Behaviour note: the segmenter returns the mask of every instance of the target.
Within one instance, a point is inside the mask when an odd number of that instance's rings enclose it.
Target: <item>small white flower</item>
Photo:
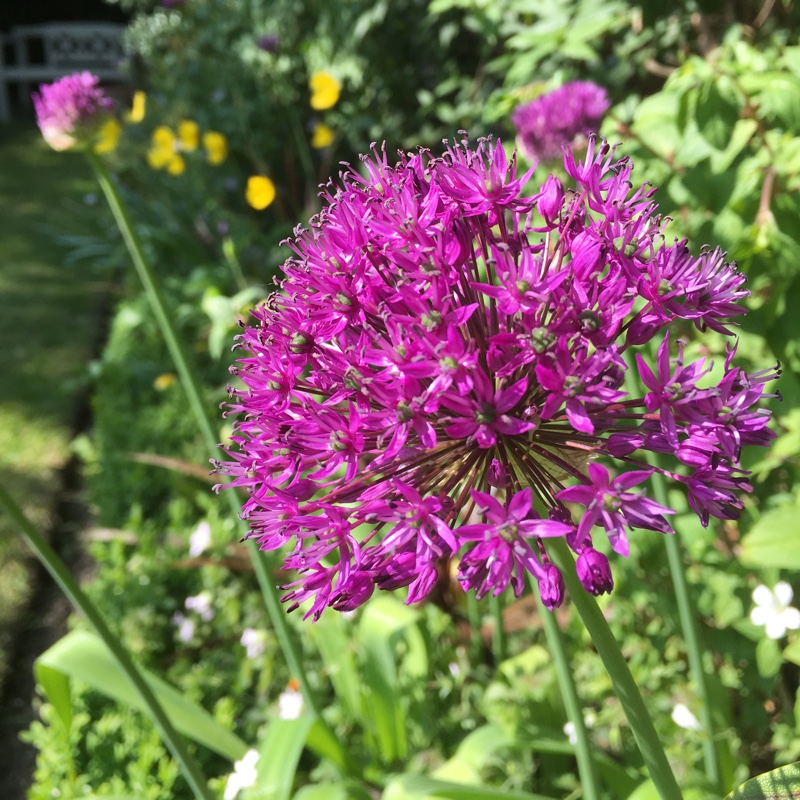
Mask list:
[[[457,662],[450,662],[448,666],[449,671],[451,675],[454,679],[458,679],[461,674],[461,668]]]
[[[766,636],[773,639],[781,639],[786,633],[787,629],[796,630],[800,627],[800,611],[790,605],[793,597],[792,587],[787,583],[782,581],[777,583],[772,591],[763,585],[758,585],[751,595],[756,606],[751,612],[750,619],[755,625],[766,626]]]
[[[248,628],[243,631],[240,641],[242,645],[246,648],[248,658],[255,659],[263,655],[266,649],[266,640],[267,642],[266,632]]]
[[[301,693],[290,683],[286,690],[280,695],[278,700],[279,708],[278,715],[280,719],[286,720],[299,718],[303,710],[303,698]]]
[[[210,592],[204,591],[196,596],[188,597],[185,602],[186,609],[193,611],[199,615],[201,619],[207,622],[213,619],[215,613],[212,604],[212,596]]]
[[[567,721],[563,727],[564,734],[568,737],[569,743],[573,746],[577,744],[577,736],[575,726],[571,721]]]
[[[576,745],[577,741],[577,735],[575,726],[572,721],[567,721],[563,727],[563,731],[572,746]],[[593,711],[589,710],[584,713],[584,724],[587,729],[593,728],[596,721],[596,715]]]
[[[224,794],[224,800],[234,800],[241,790],[252,786],[256,783],[257,777],[256,765],[259,759],[259,753],[255,750],[249,750],[241,760],[234,763],[234,772],[229,775]]]
[[[194,638],[195,624],[193,620],[184,616],[181,612],[176,612],[171,619],[172,623],[178,627],[178,637],[181,641],[189,643]]]
[[[195,558],[202,554],[211,544],[211,528],[207,521],[201,521],[193,533],[189,536],[189,553],[191,557]]]
[[[685,704],[679,703],[674,706],[671,714],[671,718],[678,726],[689,730],[702,731],[702,725],[689,708]]]

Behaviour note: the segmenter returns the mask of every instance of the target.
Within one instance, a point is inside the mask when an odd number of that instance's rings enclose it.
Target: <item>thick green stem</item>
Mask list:
[[[0,504],[17,525],[30,547],[76,609],[83,614],[96,633],[103,641],[136,691],[167,746],[177,761],[195,796],[200,800],[215,800],[216,795],[209,789],[197,763],[189,751],[182,736],[176,731],[150,687],[124,647],[108,626],[91,600],[87,597],[56,552],[39,533],[1,484],[0,486]]]
[[[480,656],[483,644],[481,628],[481,615],[478,603],[473,592],[467,592],[467,610],[470,629],[470,642],[472,659],[477,660]]]
[[[555,618],[555,614],[547,609],[540,602],[540,615],[550,651],[556,671],[563,703],[569,719],[573,723],[576,740],[576,755],[584,800],[597,800],[599,796],[599,781],[581,706],[561,631]]]
[[[678,609],[679,618],[686,645],[690,672],[694,682],[700,704],[699,713],[705,736],[703,743],[704,765],[707,778],[715,788],[724,794],[725,790],[721,785],[721,772],[714,733],[714,723],[707,676],[703,662],[703,651],[696,623],[683,563],[678,533],[674,535],[665,535],[664,541]],[[662,505],[669,507],[664,477],[656,471],[651,478],[656,501]]]
[[[720,761],[714,731],[714,722],[707,675],[703,663],[703,649],[701,644],[684,568],[678,532],[674,535],[665,535],[664,540],[678,611],[679,620],[686,645],[690,672],[700,701],[700,720],[705,732],[703,747],[705,773],[710,783],[723,795],[726,791],[722,785]],[[663,506],[670,507],[665,477],[656,470],[651,477],[655,500]],[[641,380],[634,378],[639,372],[630,370],[628,389],[632,396],[641,397],[646,392]],[[659,467],[659,456],[654,453],[645,453],[645,460],[654,467]]]
[[[586,592],[578,579],[573,558],[565,541],[554,538],[547,540],[546,546],[549,554],[562,572],[569,595],[584,623],[596,649],[606,668],[616,695],[622,705],[641,754],[661,800],[681,800],[682,795],[641,695],[609,626],[593,597]]]
[[[493,652],[495,663],[498,664],[505,660],[506,655],[505,638],[505,633],[503,625],[503,616],[502,595],[498,596],[491,595],[489,601],[493,619],[492,642]]]
[[[203,439],[213,460],[218,456],[218,438],[211,424],[194,371],[176,331],[152,269],[146,259],[138,237],[119,194],[102,161],[94,153],[86,152],[113,214],[145,291],[173,361]],[[291,673],[300,683],[305,705],[322,722],[320,711],[306,676],[298,645],[290,629],[286,615],[281,606],[277,589],[270,576],[263,556],[253,542],[249,542],[250,554],[270,619]],[[230,490],[223,492],[243,535],[247,534],[247,527],[239,518],[239,503],[235,492]]]

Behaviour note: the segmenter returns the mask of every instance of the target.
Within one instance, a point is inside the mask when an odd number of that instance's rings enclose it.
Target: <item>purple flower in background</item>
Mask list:
[[[40,85],[39,92],[32,95],[38,125],[47,143],[57,151],[67,150],[96,133],[99,127],[113,107],[113,102],[99,85],[99,78],[87,71],[60,78],[52,84]]]
[[[530,102],[517,107],[512,114],[512,121],[517,130],[519,147],[529,160],[552,160],[561,156],[562,147],[574,145],[577,136],[587,137],[598,130],[604,114],[610,105],[606,90],[590,81],[570,82],[551,92],[542,95]]]
[[[256,40],[256,45],[260,50],[271,53],[275,53],[279,47],[280,37],[276,34],[273,33],[260,36]]]
[[[243,350],[228,412],[238,415],[227,460],[215,466],[250,494],[241,512],[262,550],[287,549],[284,566],[297,574],[285,599],[316,619],[328,607],[350,612],[378,590],[408,589],[408,603],[422,600],[432,591],[446,562],[456,559],[460,585],[481,595],[511,587],[521,594],[526,572],[536,580],[545,606],[554,608],[564,600],[564,578],[547,557],[546,539],[561,536],[578,557],[578,573],[585,590],[597,595],[614,587],[608,560],[593,548],[593,536],[604,532],[616,552],[627,556],[630,531],[636,527],[669,534],[668,516],[676,512],[647,497],[648,480],[655,471],[684,486],[691,506],[706,525],[710,516],[732,519],[741,509],[738,493],[751,490],[739,461],[742,446],[769,442],[768,412],[758,407],[775,369],[749,374],[732,365],[736,348],[728,347],[716,387],[705,359],[691,361],[685,345],[665,333],[671,323],[730,334],[731,319],[743,312],[744,277],[716,251],[693,256],[683,242],[666,245],[650,188],[631,188],[631,162],[591,136],[583,162],[566,149],[563,163],[571,186],[550,175],[538,192],[525,191],[531,172],[521,176],[498,142],[454,143],[438,158],[423,149],[390,165],[383,151],[363,159],[364,175],[351,170],[325,189],[323,211],[288,244],[295,254],[285,263],[282,290],[256,311],[237,344]],[[645,450],[673,457],[670,470],[647,465]],[[632,395],[625,377],[632,368],[644,388]],[[671,276],[658,290],[652,286],[657,275]],[[649,345],[659,348],[654,364]]]

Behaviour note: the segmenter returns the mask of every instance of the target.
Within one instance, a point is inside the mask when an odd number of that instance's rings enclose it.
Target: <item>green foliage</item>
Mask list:
[[[736,360],[753,372],[781,358],[783,404],[774,403],[777,439],[762,457],[748,455],[756,484],[741,520],[701,526],[679,490],[669,495],[687,555],[689,589],[703,640],[724,790],[800,756],[797,695],[800,636],[774,641],[749,620],[754,587],[797,577],[800,374],[800,47],[793,32],[797,9],[778,3],[757,26],[762,3],[738,3],[736,25],[717,2],[655,3],[454,0],[334,3],[209,0],[169,11],[146,0],[124,0],[138,15],[129,32],[129,47],[147,63],[148,112],[143,124],[127,125],[115,163],[150,257],[160,267],[177,323],[203,374],[210,409],[223,400],[232,331],[251,303],[263,297],[280,258],[275,244],[315,208],[314,185],[329,176],[336,158],[354,159],[373,139],[394,146],[434,145],[460,128],[511,135],[509,115],[516,104],[570,78],[589,78],[604,84],[615,102],[602,130],[659,190],[655,199],[671,220],[664,234],[724,247],[751,279],[750,314],[742,320]],[[293,676],[286,671],[235,538],[233,525],[196,473],[205,463],[179,384],[160,379],[173,371],[145,305],[132,289],[118,308],[94,385],[95,431],[82,447],[101,524],[115,529],[91,546],[99,567],[89,592],[141,663],[179,690],[187,707],[204,707],[238,744],[221,755],[199,746],[198,757],[219,793],[244,744],[261,750],[260,785],[242,797],[314,798],[561,797],[581,794],[558,683],[536,615],[515,601],[506,608],[504,658],[489,645],[499,614],[480,602],[473,631],[459,591],[449,585],[440,606],[407,609],[396,596],[377,596],[354,618],[326,614],[315,626],[292,619],[302,632],[304,669],[334,736],[308,718],[280,719],[275,703]],[[39,664],[39,680],[51,700],[27,736],[41,750],[33,799],[88,786],[96,793],[187,798],[189,794],[146,720],[96,692],[131,701],[90,673],[68,684],[52,650]],[[690,677],[661,535],[639,530],[628,561],[615,560],[616,590],[601,606],[643,693],[687,798],[719,797],[701,773],[708,732],[672,721],[678,703],[699,714],[699,694]],[[655,796],[608,677],[579,621],[567,613],[558,619],[568,633],[574,673],[602,782],[600,797],[642,800]],[[154,129],[189,119],[227,135],[231,156],[218,167],[189,152],[183,176],[152,172],[143,161]],[[308,77],[317,70],[328,70],[343,83],[340,101],[320,114],[309,108]],[[244,180],[255,172],[271,175],[278,188],[275,205],[259,215],[243,202]],[[700,350],[688,325],[674,331],[687,339],[687,357],[725,358],[723,337],[708,335]],[[338,137],[333,149],[310,151],[309,126],[324,119]],[[212,527],[212,545],[199,557],[188,557],[188,537],[202,519]],[[239,640],[245,627],[264,631],[266,652],[250,660]],[[184,601],[205,591],[214,599],[210,620],[188,612]],[[788,776],[790,772],[742,788],[730,797],[757,797]],[[277,34],[277,52],[259,50],[257,37]],[[173,622],[178,612],[193,623],[187,638]]]
[[[773,800],[782,800],[800,797],[800,767],[795,763],[756,777],[745,783],[735,791],[728,795],[725,800]]]

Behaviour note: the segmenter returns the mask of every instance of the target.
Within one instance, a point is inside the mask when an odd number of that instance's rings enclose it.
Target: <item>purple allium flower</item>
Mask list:
[[[577,136],[587,137],[598,130],[604,114],[610,105],[605,89],[591,82],[577,81],[567,83],[554,91],[541,95],[531,102],[518,106],[512,114],[512,121],[518,133],[518,145],[527,158],[534,160],[552,160],[561,156],[562,147],[574,145]]]
[[[100,124],[113,107],[113,102],[99,85],[99,78],[87,71],[83,71],[60,79],[51,84],[40,85],[38,93],[34,93],[32,97],[38,124],[44,138],[53,149],[60,151],[66,150],[96,133]]]
[[[427,597],[449,559],[459,559],[458,580],[479,595],[523,589],[525,572],[536,580],[545,606],[556,607],[564,598],[564,578],[546,556],[547,537],[562,537],[578,557],[578,575],[589,593],[610,592],[613,582],[607,560],[593,548],[593,535],[604,531],[616,553],[627,555],[630,529],[672,532],[666,518],[675,512],[646,496],[647,479],[656,471],[686,486],[689,503],[702,519],[736,517],[741,507],[737,493],[751,489],[738,461],[742,446],[769,442],[768,412],[757,407],[775,369],[749,375],[733,365],[735,347],[728,347],[720,381],[713,386],[705,360],[688,362],[683,343],[665,332],[672,322],[730,335],[731,318],[743,313],[744,277],[715,250],[693,257],[683,241],[666,246],[649,188],[630,189],[631,162],[592,136],[583,162],[565,150],[564,166],[572,187],[550,176],[537,194],[524,191],[531,172],[520,177],[499,143],[453,144],[439,158],[422,149],[391,166],[383,152],[364,159],[365,176],[350,170],[324,192],[325,207],[307,230],[297,229],[281,286],[238,339],[246,354],[234,369],[242,385],[233,391],[229,411],[238,415],[227,460],[216,467],[250,493],[242,512],[262,550],[286,549],[285,566],[298,574],[284,599],[316,618],[328,607],[350,612],[378,590],[408,587],[409,603]],[[642,450],[672,456],[671,470],[647,465]],[[630,369],[645,386],[640,396],[625,381]]]
[[[256,39],[256,45],[260,50],[271,53],[275,53],[279,47],[280,37],[276,34],[272,33],[270,34],[262,35]]]

